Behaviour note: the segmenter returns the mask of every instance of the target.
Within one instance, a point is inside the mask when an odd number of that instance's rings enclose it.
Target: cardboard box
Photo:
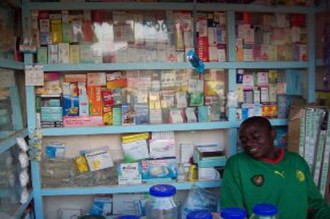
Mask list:
[[[300,125],[303,114],[304,108],[304,106],[296,106],[292,105],[290,109],[288,123],[288,145],[287,147],[288,151],[291,151],[299,153],[299,149],[300,129]]]
[[[93,151],[89,153],[86,153],[85,155],[90,171],[94,171],[104,169],[111,167],[115,166],[114,165],[111,155],[109,151],[101,150],[97,151]]]
[[[212,145],[200,145],[195,147],[193,153],[193,159],[196,164],[197,162],[197,164],[199,168],[208,168],[220,166],[224,166],[227,159],[222,148],[218,145]]]

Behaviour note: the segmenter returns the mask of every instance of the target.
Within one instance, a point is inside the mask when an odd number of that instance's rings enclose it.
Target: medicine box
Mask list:
[[[196,163],[197,164],[199,168],[206,168],[211,167],[224,166],[227,159],[223,150],[219,145],[215,144],[212,144],[208,145],[199,145],[195,147],[193,153],[193,157],[194,163]]]
[[[121,163],[117,166],[118,180],[118,184],[120,185],[137,184],[141,184],[142,182],[141,169],[141,165],[139,162],[136,162],[132,163]]]
[[[147,160],[143,160],[141,161],[142,169],[142,178],[143,182],[150,182],[154,183],[170,181],[175,180],[177,175],[176,168],[177,163],[175,157],[172,158],[162,159]]]

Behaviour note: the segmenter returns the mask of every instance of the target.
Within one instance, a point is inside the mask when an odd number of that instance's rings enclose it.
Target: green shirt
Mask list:
[[[221,207],[237,207],[246,209],[251,216],[253,205],[260,203],[268,203],[276,205],[279,210],[279,219],[302,219],[307,218],[308,212],[313,212],[313,218],[318,219],[330,219],[330,208],[326,203],[322,197],[311,177],[308,165],[302,157],[295,153],[291,152],[285,152],[281,149],[280,157],[276,160],[263,159],[259,160],[253,158],[243,152],[230,157],[227,162],[222,181],[221,192]]]

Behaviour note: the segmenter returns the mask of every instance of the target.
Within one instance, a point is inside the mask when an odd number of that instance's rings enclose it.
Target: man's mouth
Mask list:
[[[256,146],[255,148],[253,148],[249,149],[249,152],[252,153],[256,152],[257,150]]]

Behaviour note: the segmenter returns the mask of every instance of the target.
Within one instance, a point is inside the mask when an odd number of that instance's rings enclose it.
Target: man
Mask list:
[[[273,143],[277,132],[272,127],[268,119],[264,117],[257,116],[246,119],[239,128],[239,140],[244,151],[229,158],[226,165],[222,181],[221,192],[221,208],[232,207],[238,207],[244,209],[251,215],[254,205],[262,203],[269,203],[277,206],[279,213],[279,218],[284,219],[303,219],[309,217],[317,219],[330,219],[330,208],[323,199],[314,182],[310,174],[309,168],[306,162],[302,157],[295,153],[285,151],[281,148],[276,148]]]

